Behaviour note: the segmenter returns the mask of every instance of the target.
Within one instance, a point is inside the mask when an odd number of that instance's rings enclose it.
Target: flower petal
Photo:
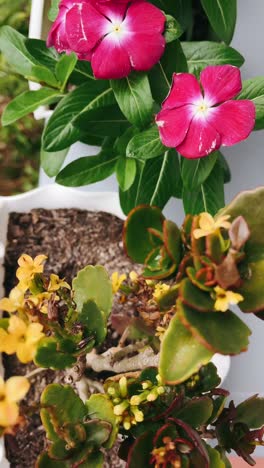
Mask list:
[[[117,40],[113,40],[108,34],[96,49],[92,56],[92,60],[91,62],[94,75],[97,79],[117,79],[122,78],[128,75],[131,70],[131,66],[129,58],[127,53]]]
[[[184,141],[176,148],[179,153],[183,156],[187,158],[192,159],[203,157],[208,155],[219,148],[221,144],[221,138],[219,134],[206,118],[199,116],[195,116],[191,122],[187,135]]]
[[[204,69],[201,73],[200,78],[201,83],[204,90],[204,95],[206,103],[210,106],[221,103],[230,99],[236,96],[240,92],[242,88],[242,84],[240,71],[237,67],[229,65],[218,65],[216,66],[209,66]]]
[[[164,37],[158,34],[148,35],[142,33],[137,34],[130,34],[126,35],[122,41],[122,45],[126,50],[129,56],[132,68],[138,71],[144,71],[148,70],[154,66],[160,59],[164,52],[166,43]]]
[[[0,300],[0,310],[5,311],[11,313],[15,312],[17,309],[16,305],[8,298],[4,298]]]
[[[27,327],[25,322],[17,316],[16,315],[12,315],[9,321],[8,332],[12,335],[16,336],[17,337],[21,337],[25,335],[27,330]]]
[[[78,54],[85,54],[91,51],[95,46],[109,30],[110,21],[99,12],[94,6],[89,3],[81,3],[73,6],[68,12],[66,16],[66,21],[65,28],[69,44],[72,50],[78,52]]]
[[[26,336],[26,342],[29,344],[36,344],[43,336],[44,338],[44,333],[42,333],[43,327],[40,323],[30,323],[27,329]]]
[[[158,126],[159,131],[161,140],[164,145],[168,147],[176,147],[182,143],[186,136],[190,126],[191,121],[194,116],[193,107],[192,105],[188,105],[175,109],[162,110],[156,117],[156,122]]]
[[[252,101],[246,100],[235,101],[228,101],[217,107],[210,109],[210,114],[209,119],[210,123],[217,131],[221,136],[223,146],[231,146],[247,138],[254,128],[256,111],[255,107]]]
[[[18,419],[19,413],[19,409],[16,403],[9,403],[5,401],[1,401],[0,404],[0,426],[5,427],[13,426],[17,421]]]
[[[187,73],[174,73],[173,76],[173,81],[171,89],[167,97],[163,103],[162,106],[163,109],[170,109],[180,107],[184,105],[198,102],[202,100],[202,95],[199,83],[195,76],[191,74]]]
[[[122,2],[116,4],[112,1],[110,2],[103,2],[97,3],[96,7],[98,11],[99,11],[107,18],[113,23],[119,23],[123,21],[127,8],[127,7],[126,3]]]
[[[164,30],[166,18],[164,14],[160,9],[149,3],[143,0],[139,0],[129,6],[126,15],[123,25],[129,32],[133,32],[153,35],[158,33],[162,34]]]
[[[22,343],[18,343],[16,351],[17,357],[21,363],[25,364],[31,362],[33,359],[36,353],[36,346],[33,344],[28,344],[25,342],[20,342]]]
[[[6,381],[6,398],[7,398],[9,402],[17,402],[23,399],[27,393],[30,387],[29,381],[24,377],[19,376],[15,376],[10,378]]]
[[[32,266],[33,265],[33,261],[32,257],[27,254],[23,253],[18,260],[18,265],[23,268],[30,266],[28,265]]]

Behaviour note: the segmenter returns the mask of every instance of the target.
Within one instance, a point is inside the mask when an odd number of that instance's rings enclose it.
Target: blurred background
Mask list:
[[[0,125],[0,195],[12,195],[27,191],[37,186],[38,182],[40,143],[43,123],[35,120],[31,114],[14,124],[4,128]],[[0,0],[0,26],[7,24],[15,28],[23,34],[27,34],[28,30],[31,0]],[[24,78],[14,73],[0,53],[0,116],[6,104],[18,94],[28,89],[28,83]]]

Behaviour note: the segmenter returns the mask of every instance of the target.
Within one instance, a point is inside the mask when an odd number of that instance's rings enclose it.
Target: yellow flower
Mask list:
[[[22,254],[18,261],[19,268],[17,270],[16,275],[19,281],[19,285],[24,291],[29,288],[30,283],[33,278],[35,274],[43,272],[43,262],[48,258],[44,255],[38,255],[33,260],[30,256],[26,254]]]
[[[217,285],[214,289],[214,290],[216,294],[216,301],[214,305],[214,306],[217,311],[225,312],[229,309],[229,305],[235,305],[244,300],[243,296],[239,294],[232,291],[227,291],[218,286]]]
[[[52,274],[50,276],[50,280],[48,288],[48,291],[53,292],[57,291],[62,288],[64,288],[71,289],[70,285],[62,279],[60,279],[58,275]]]
[[[24,299],[24,291],[17,286],[16,287],[12,289],[9,295],[9,298],[4,298],[0,300],[0,310],[7,311],[5,312],[14,313],[12,312],[23,310],[25,300]]]
[[[51,292],[44,292],[33,296],[33,295],[28,297],[27,300],[27,304],[31,307],[33,303],[33,306],[43,313],[46,314],[48,313],[48,301],[53,297],[53,293]],[[60,300],[59,296],[55,296],[55,298],[53,299]]]
[[[159,283],[155,285],[155,288],[153,293],[153,297],[157,303],[162,297],[162,296],[170,290],[170,286],[166,284],[163,284]]]
[[[199,226],[200,228],[194,230],[193,235],[195,239],[199,239],[199,238],[207,236],[214,233],[221,228],[228,229],[231,227],[231,223],[227,220],[230,218],[230,215],[221,216],[219,217],[215,220],[209,213],[205,212],[200,214],[199,221]]]
[[[129,277],[132,282],[137,282],[138,278],[138,274],[134,271],[132,271],[129,273]]]
[[[0,379],[0,427],[9,427],[14,425],[17,423],[19,415],[19,408],[17,402],[23,399],[28,391],[30,386],[28,380],[24,377],[19,377],[17,376],[9,378],[5,383],[1,376]]]
[[[114,294],[118,291],[123,282],[125,281],[127,277],[126,274],[123,274],[119,275],[118,272],[114,272],[111,277],[112,285],[112,290]]]
[[[41,338],[45,336],[43,332],[42,333],[43,327],[40,323],[30,323],[27,325],[23,320],[18,317],[14,315],[10,318],[8,327],[7,331],[3,329],[0,329],[0,352],[4,352],[8,354],[12,354],[16,353],[19,360],[23,363],[27,363],[31,361],[34,357],[37,347],[38,343]]]

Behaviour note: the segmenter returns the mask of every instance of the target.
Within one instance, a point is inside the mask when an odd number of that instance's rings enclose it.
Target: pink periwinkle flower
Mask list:
[[[165,146],[175,148],[183,156],[191,159],[205,157],[222,146],[231,146],[246,139],[254,128],[256,111],[253,102],[249,100],[232,100],[242,89],[240,70],[236,67],[229,65],[207,67],[201,72],[200,79],[201,87],[195,76],[188,73],[178,73],[173,75],[173,83],[168,96],[162,104],[162,109],[156,117],[156,122],[158,126],[161,140]]]
[[[132,70],[143,71],[149,70],[158,62],[164,51],[165,47],[164,31],[166,18],[161,10],[144,0],[121,0],[117,1],[111,0],[62,0],[59,7],[59,14],[50,32],[47,43],[49,47],[54,46],[59,52],[66,51],[72,51],[76,53],[79,59],[91,61],[92,68],[96,78],[107,79],[118,79],[128,76]]]

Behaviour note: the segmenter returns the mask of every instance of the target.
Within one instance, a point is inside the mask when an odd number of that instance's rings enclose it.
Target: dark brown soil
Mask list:
[[[123,252],[122,241],[122,230],[123,222],[115,216],[101,212],[91,212],[74,209],[49,210],[37,209],[27,213],[11,213],[9,221],[5,262],[5,290],[7,295],[17,282],[15,274],[17,267],[17,260],[22,253],[27,253],[33,257],[39,254],[44,254],[49,256],[44,269],[49,273],[53,272],[71,281],[78,271],[88,264],[100,264],[106,267],[110,274],[114,271],[127,272],[132,269],[132,264]],[[38,455],[45,447],[44,431],[36,407],[40,399],[41,393],[47,384],[53,382],[64,382],[64,373],[49,370],[35,375],[31,380],[31,389],[23,405],[26,421],[25,427],[19,430],[15,437],[7,436],[6,441],[7,455],[12,468],[33,468]],[[4,361],[6,378],[12,375],[23,375],[35,369],[34,365],[21,365],[14,356],[5,356]],[[113,305],[119,313],[119,304]]]

